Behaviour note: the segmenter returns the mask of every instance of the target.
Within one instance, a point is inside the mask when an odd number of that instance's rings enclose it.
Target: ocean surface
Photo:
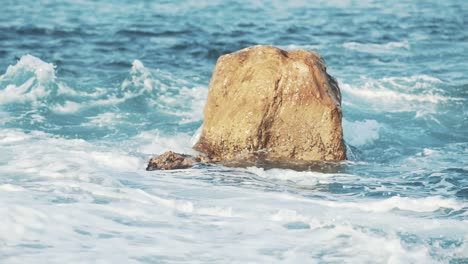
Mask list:
[[[176,1],[90,0],[48,1],[1,0],[0,8],[0,263],[416,263],[468,263],[468,0],[425,1],[343,0],[292,1],[264,0],[253,1],[187,0]],[[144,171],[150,156],[169,150],[192,154],[193,137],[203,121],[203,109],[213,68],[220,55],[258,44],[274,45],[287,50],[302,49],[317,51],[324,57],[330,74],[337,79],[343,94],[344,130],[349,159],[345,162],[316,164],[306,171],[266,167],[260,164],[239,168],[214,165],[176,171]]]

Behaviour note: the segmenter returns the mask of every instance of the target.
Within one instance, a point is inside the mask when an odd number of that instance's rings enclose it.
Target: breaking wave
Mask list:
[[[145,67],[141,61],[135,60],[129,72],[128,76],[119,87],[95,87],[85,90],[78,89],[70,86],[59,79],[56,75],[55,66],[31,55],[24,55],[15,65],[9,66],[5,73],[0,76],[0,103],[4,106],[0,108],[7,122],[14,126],[33,128],[38,126],[49,127],[51,131],[60,126],[64,116],[72,116],[75,121],[89,127],[97,126],[103,129],[109,127],[115,130],[124,125],[130,125],[137,121],[139,125],[147,123],[151,120],[164,118],[175,120],[178,124],[198,126],[203,117],[203,108],[207,90],[205,87],[195,85],[159,70],[152,70]],[[143,113],[150,113],[147,115],[140,115]]]
[[[464,102],[466,99],[447,95],[445,91],[438,86],[443,82],[435,77],[423,75],[416,75],[409,77],[390,77],[379,79],[374,79],[364,78],[362,84],[355,84],[351,85],[344,82],[340,82],[340,87],[344,96],[344,105],[350,107],[358,109],[363,109],[381,112],[415,112],[436,113],[439,107],[449,103]]]
[[[347,42],[346,42],[343,45],[344,48],[361,52],[372,53],[389,53],[394,52],[392,51],[396,49],[400,50],[402,49],[405,50],[409,50],[410,48],[410,44],[406,42],[391,42],[382,44],[370,43]]]

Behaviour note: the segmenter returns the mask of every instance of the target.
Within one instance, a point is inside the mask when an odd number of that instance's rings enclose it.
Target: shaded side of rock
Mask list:
[[[300,50],[288,52],[271,46],[256,46],[233,53],[221,56],[218,60],[211,80],[207,102],[204,111],[205,118],[200,138],[193,148],[205,154],[210,158],[217,161],[245,160],[258,158],[283,161],[298,161],[341,160],[346,159],[346,153],[341,122],[342,118],[341,95],[337,82],[327,73],[323,59],[316,53]]]
[[[168,151],[161,155],[156,156],[150,159],[147,166],[146,170],[150,171],[155,170],[168,170],[185,169],[190,168],[197,163],[208,163],[212,161],[209,158],[199,155],[195,157],[188,155],[176,153],[172,151]]]

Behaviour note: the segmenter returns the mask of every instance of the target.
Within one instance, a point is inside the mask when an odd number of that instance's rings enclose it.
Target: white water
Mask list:
[[[267,169],[258,167],[230,168],[219,165],[198,167],[186,170],[163,172],[145,172],[145,166],[149,156],[169,150],[183,153],[196,154],[191,148],[202,120],[202,110],[207,91],[206,87],[189,84],[161,70],[146,68],[141,61],[135,60],[127,76],[119,86],[110,88],[95,87],[86,92],[58,80],[54,66],[26,54],[16,65],[9,67],[0,79],[4,86],[0,91],[2,103],[19,110],[5,107],[0,117],[4,126],[0,130],[0,256],[3,263],[62,263],[213,262],[282,263],[318,262],[335,263],[348,260],[353,263],[371,263],[381,260],[386,263],[437,263],[455,259],[468,258],[468,237],[467,204],[459,191],[465,180],[467,149],[465,143],[449,143],[442,146],[429,146],[427,142],[420,143],[403,155],[390,142],[409,138],[408,134],[386,119],[388,113],[409,113],[419,119],[415,112],[422,111],[433,114],[450,102],[465,102],[462,98],[448,95],[437,87],[443,81],[429,76],[396,77],[379,79],[364,79],[364,85],[341,83],[345,106],[351,111],[375,111],[379,115],[361,119],[345,115],[343,123],[346,142],[357,152],[357,158],[338,164],[342,167],[301,172],[287,169]],[[135,106],[156,109],[154,114],[136,112]],[[189,127],[184,130],[166,130],[168,124]],[[150,125],[162,121],[158,128]],[[65,132],[68,127],[75,133]],[[60,123],[69,119],[75,122]]]

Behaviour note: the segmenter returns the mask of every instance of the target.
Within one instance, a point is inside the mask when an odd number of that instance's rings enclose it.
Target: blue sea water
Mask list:
[[[255,1],[185,0],[178,1],[2,0],[0,9],[0,263],[468,263],[468,0],[431,1],[415,0],[388,1],[378,0]],[[193,137],[203,121],[203,110],[211,74],[217,59],[220,55],[258,44],[274,45],[288,50],[301,49],[317,51],[325,58],[329,73],[338,79],[343,96],[344,129],[349,161],[316,165],[308,171],[251,166],[244,168],[201,166],[186,170],[145,172],[145,165],[150,156],[168,150],[192,154]]]

